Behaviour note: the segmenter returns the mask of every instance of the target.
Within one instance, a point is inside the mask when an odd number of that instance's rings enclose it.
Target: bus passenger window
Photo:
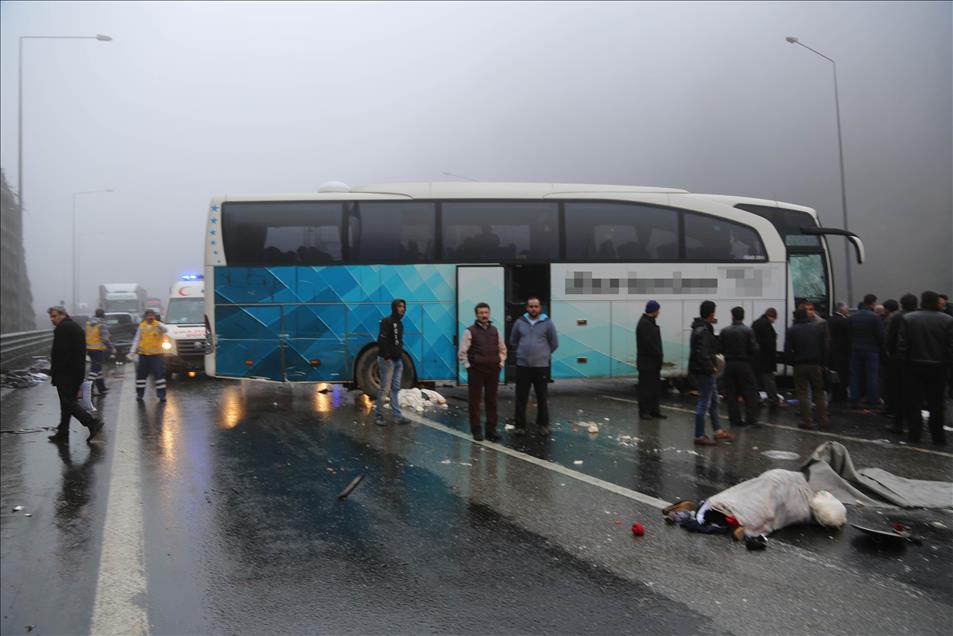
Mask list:
[[[431,261],[434,257],[436,232],[435,215],[435,204],[427,202],[402,202],[373,201],[358,203],[350,218],[350,258],[358,262],[408,262]]]
[[[711,216],[684,212],[685,256],[687,260],[720,262],[725,261],[765,261],[765,252],[759,236],[752,228]]]
[[[645,205],[593,201],[589,202],[571,202],[566,204],[566,242],[568,258],[582,260],[588,259],[634,261],[661,260],[676,260],[678,256],[677,229],[678,218],[675,210]]]
[[[445,260],[468,261],[551,260],[558,257],[558,205],[550,202],[517,202],[505,201],[487,202],[449,201],[442,205],[443,247]]]

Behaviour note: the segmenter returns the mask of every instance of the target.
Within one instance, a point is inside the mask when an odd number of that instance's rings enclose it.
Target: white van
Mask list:
[[[205,341],[204,312],[204,281],[202,275],[185,275],[171,286],[164,323],[168,330],[162,345],[165,352],[166,372],[168,376],[174,373],[186,373],[193,377],[204,369]]]

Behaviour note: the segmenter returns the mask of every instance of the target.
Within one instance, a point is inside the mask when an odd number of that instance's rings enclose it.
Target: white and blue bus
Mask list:
[[[649,298],[661,302],[660,324],[665,352],[663,375],[678,378],[687,374],[689,327],[702,300],[714,299],[724,322],[730,307],[743,306],[749,322],[773,305],[785,319],[777,324],[782,335],[798,297],[810,299],[825,314],[833,303],[831,264],[825,234],[844,235],[854,243],[861,263],[864,249],[856,235],[820,226],[814,209],[762,199],[688,193],[678,189],[608,185],[434,182],[349,187],[337,183],[314,194],[267,196],[218,196],[211,200],[206,233],[205,304],[208,351],[204,365],[209,376],[285,382],[352,382],[372,393],[378,384],[376,342],[379,320],[389,313],[392,298],[406,299],[404,385],[428,381],[465,383],[465,370],[457,363],[456,346],[463,329],[471,323],[476,302],[490,303],[495,321],[509,329],[530,296],[538,297],[559,331],[560,343],[550,369],[554,378],[607,378],[636,376],[635,326]],[[512,375],[513,353],[505,375]]]

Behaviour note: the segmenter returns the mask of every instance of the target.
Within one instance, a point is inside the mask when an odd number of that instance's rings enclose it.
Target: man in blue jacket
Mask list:
[[[852,408],[859,408],[862,381],[865,385],[865,392],[869,409],[877,409],[879,401],[878,388],[880,355],[884,342],[884,321],[873,311],[878,297],[872,294],[866,294],[859,310],[848,318],[848,327],[851,349],[850,380],[850,402]]]
[[[537,425],[540,436],[546,437],[550,434],[547,399],[547,369],[550,365],[551,354],[558,348],[558,339],[555,327],[547,315],[542,313],[540,300],[534,296],[527,300],[526,313],[517,320],[513,326],[509,343],[517,351],[515,434],[520,435],[525,433],[526,408],[531,384],[535,392],[537,403]]]

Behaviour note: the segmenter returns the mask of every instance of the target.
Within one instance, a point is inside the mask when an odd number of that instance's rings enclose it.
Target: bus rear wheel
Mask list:
[[[380,371],[378,363],[378,346],[373,346],[364,351],[359,357],[355,366],[355,380],[359,388],[367,395],[372,398],[376,398],[380,388]],[[406,353],[402,353],[403,369],[401,381],[401,388],[411,388],[415,385],[416,376],[413,362]]]

